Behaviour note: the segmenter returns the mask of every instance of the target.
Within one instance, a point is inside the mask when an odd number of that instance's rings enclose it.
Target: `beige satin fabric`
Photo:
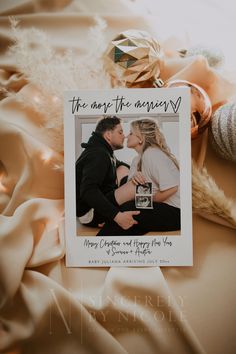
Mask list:
[[[0,351],[4,353],[72,354],[83,353],[136,354],[177,353],[235,353],[236,346],[233,342],[236,322],[235,311],[235,300],[236,288],[232,271],[236,265],[235,251],[236,247],[235,231],[195,216],[193,225],[194,257],[194,267],[146,268],[94,268],[90,269],[66,268],[64,262],[64,196],[62,164],[64,155],[54,149],[47,130],[42,124],[44,118],[18,101],[14,96],[6,98],[3,89],[0,107],[0,318]],[[99,11],[104,14],[108,24],[106,35],[108,39],[121,30],[132,28],[151,30],[146,20],[131,15],[123,4],[112,1],[108,4],[102,1],[74,2],[56,0],[52,2],[42,1],[14,1],[0,9],[0,13],[10,15],[19,13],[21,28],[33,26],[46,31],[54,47],[59,51],[68,48],[77,48],[81,56],[86,52],[86,35],[93,22],[94,12]],[[204,60],[172,60],[169,49],[169,58],[165,67],[165,79],[176,78],[186,79],[203,85],[215,105],[234,93],[234,85],[210,68]],[[9,55],[7,46],[13,41],[7,17],[0,17],[1,54],[0,59],[0,87],[20,93],[25,89],[30,100],[35,88],[17,70],[14,58]],[[235,179],[236,166],[218,158],[208,145],[205,162],[209,171],[228,196],[236,198]],[[193,156],[203,164],[207,142],[203,143],[200,139],[193,144]],[[82,13],[86,6],[91,10],[89,14]],[[48,13],[55,10],[59,13]]]

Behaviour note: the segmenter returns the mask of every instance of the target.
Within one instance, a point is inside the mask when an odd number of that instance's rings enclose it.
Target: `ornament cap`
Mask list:
[[[164,86],[164,81],[160,78],[156,79],[154,82],[154,86],[160,88]]]

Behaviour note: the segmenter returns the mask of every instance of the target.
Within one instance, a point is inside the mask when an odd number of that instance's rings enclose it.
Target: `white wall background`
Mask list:
[[[199,44],[215,47],[222,50],[225,56],[225,68],[231,70],[235,70],[236,64],[236,51],[235,44],[236,22],[236,0],[146,0],[122,0],[123,3],[131,9],[134,14],[145,15],[150,16],[150,22],[160,40],[164,40],[170,37],[174,36],[184,41],[188,46]]]

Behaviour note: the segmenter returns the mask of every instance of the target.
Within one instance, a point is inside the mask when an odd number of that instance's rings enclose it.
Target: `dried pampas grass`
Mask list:
[[[216,183],[213,179],[207,172],[206,168],[199,169],[194,161],[192,163],[192,195],[193,211],[208,219],[233,228],[236,228],[236,201],[233,200],[225,196],[224,192],[218,187]],[[216,216],[211,218],[211,215]]]
[[[50,147],[59,152],[63,150],[63,94],[65,90],[110,88],[110,80],[107,74],[103,68],[102,54],[105,50],[106,42],[104,38],[104,31],[106,27],[106,23],[100,18],[96,16],[94,25],[88,32],[87,42],[89,43],[88,53],[80,57],[76,51],[68,50],[63,54],[58,54],[51,44],[47,35],[42,31],[34,28],[26,29],[21,29],[14,18],[11,19],[14,43],[10,50],[16,61],[18,69],[24,76],[38,91],[31,101],[25,94],[23,90],[14,97],[23,104],[29,106],[44,117],[43,128],[49,139],[53,143]]]

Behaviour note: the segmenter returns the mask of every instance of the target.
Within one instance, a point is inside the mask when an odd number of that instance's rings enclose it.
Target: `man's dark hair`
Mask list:
[[[116,116],[108,116],[101,118],[98,122],[95,131],[95,132],[100,134],[102,135],[107,131],[113,130],[117,125],[121,123],[121,119]]]

